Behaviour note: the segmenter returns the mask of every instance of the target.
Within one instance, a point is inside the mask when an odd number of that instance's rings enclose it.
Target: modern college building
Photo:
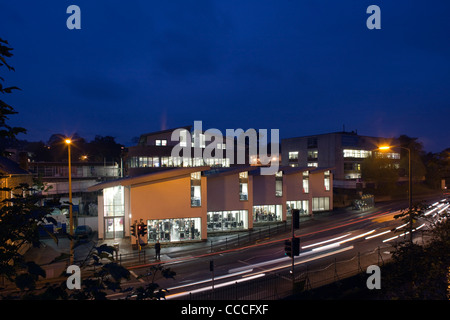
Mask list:
[[[335,188],[348,188],[353,189],[357,187],[357,183],[361,183],[361,166],[364,159],[374,155],[391,159],[393,165],[397,167],[400,160],[400,153],[396,152],[378,152],[377,148],[382,145],[393,145],[398,144],[391,138],[375,137],[358,135],[356,132],[338,132],[298,137],[290,138],[282,140],[282,164],[287,166],[298,167],[296,166],[319,167],[332,167]]]
[[[205,241],[211,232],[230,232],[244,230],[250,230],[259,224],[267,224],[286,221],[291,209],[300,209],[302,215],[311,215],[315,212],[333,210],[333,176],[329,168],[295,167],[281,167],[276,175],[260,175],[260,167],[246,166],[223,168],[213,168],[206,166],[173,168],[120,179],[103,183],[90,187],[89,191],[98,191],[98,235],[100,239],[108,239],[129,237],[132,244],[136,242],[136,237],[130,237],[130,228],[134,222],[144,222],[147,226],[147,238],[142,240],[150,243],[158,241],[162,242]]]

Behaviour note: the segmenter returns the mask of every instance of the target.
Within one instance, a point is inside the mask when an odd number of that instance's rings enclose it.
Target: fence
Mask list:
[[[181,300],[277,300],[289,297],[293,294],[317,288],[358,274],[365,273],[368,266],[373,265],[382,266],[389,257],[383,258],[383,254],[380,250],[390,250],[386,247],[382,249],[379,248],[363,254],[359,253],[349,259],[341,260],[333,259],[327,260],[318,267],[311,269],[310,264],[307,263],[296,265],[294,270],[295,276],[295,281],[293,281],[290,270],[285,270],[275,273],[271,273],[256,279],[243,282],[236,282],[225,287],[220,287],[213,290],[193,293],[179,298]]]

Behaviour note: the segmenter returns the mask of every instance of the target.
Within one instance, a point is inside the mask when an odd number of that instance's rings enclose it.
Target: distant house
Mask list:
[[[16,162],[5,157],[0,157],[0,188],[9,188],[13,189],[21,184],[27,184],[31,187],[33,183],[33,178],[31,173],[23,168]],[[0,191],[0,201],[12,198],[14,190],[9,191]]]

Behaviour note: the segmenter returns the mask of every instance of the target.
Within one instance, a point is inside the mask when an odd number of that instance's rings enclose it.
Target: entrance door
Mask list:
[[[123,238],[124,236],[124,218],[122,217],[115,217],[113,218],[105,218],[105,239]]]

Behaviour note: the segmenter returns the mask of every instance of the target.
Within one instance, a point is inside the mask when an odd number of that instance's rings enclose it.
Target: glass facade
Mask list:
[[[237,230],[248,229],[248,210],[233,210],[229,211],[223,211],[207,212],[207,231],[226,231]]]
[[[330,198],[328,197],[313,197],[312,201],[312,211],[326,211],[330,210]]]
[[[371,156],[371,151],[364,150],[358,149],[343,149],[343,157],[346,158],[366,158],[370,156]]]
[[[170,156],[152,156],[132,156],[127,161],[129,168],[159,167],[195,167],[207,165],[214,167],[230,167],[230,159],[226,158],[222,158],[218,159],[214,158],[195,158],[186,157],[182,159],[176,157],[174,158]]]
[[[248,200],[248,172],[246,171],[244,172],[240,172],[239,175],[239,184],[240,184],[239,188],[239,192],[240,200]]]
[[[291,215],[291,209],[299,209],[300,211],[300,215],[309,215],[309,201],[307,200],[299,200],[297,201],[287,201],[286,204],[287,211],[287,215]]]
[[[124,218],[125,214],[124,199],[124,187],[120,186],[115,186],[117,187],[106,188],[103,190],[104,204],[104,234],[105,238],[109,239],[114,238],[124,238]]]
[[[281,221],[282,219],[282,205],[261,205],[257,206],[253,206],[253,221],[256,222],[270,222]]]
[[[201,206],[201,172],[194,172],[196,173],[191,173],[191,206],[193,207],[197,207]]]
[[[158,241],[163,242],[178,241],[197,240],[201,240],[201,218],[180,218],[176,219],[169,219],[147,220],[148,242],[154,242]]]
[[[325,171],[324,174],[324,186],[326,191],[330,191],[330,171]]]
[[[309,173],[308,171],[304,171],[303,174],[303,193],[309,193]]]
[[[299,152],[297,151],[292,151],[288,153],[288,157],[289,161],[297,161],[299,158]]]
[[[282,193],[283,187],[283,175],[282,171],[280,171],[275,174],[275,194],[277,197],[281,197],[283,192]]]

